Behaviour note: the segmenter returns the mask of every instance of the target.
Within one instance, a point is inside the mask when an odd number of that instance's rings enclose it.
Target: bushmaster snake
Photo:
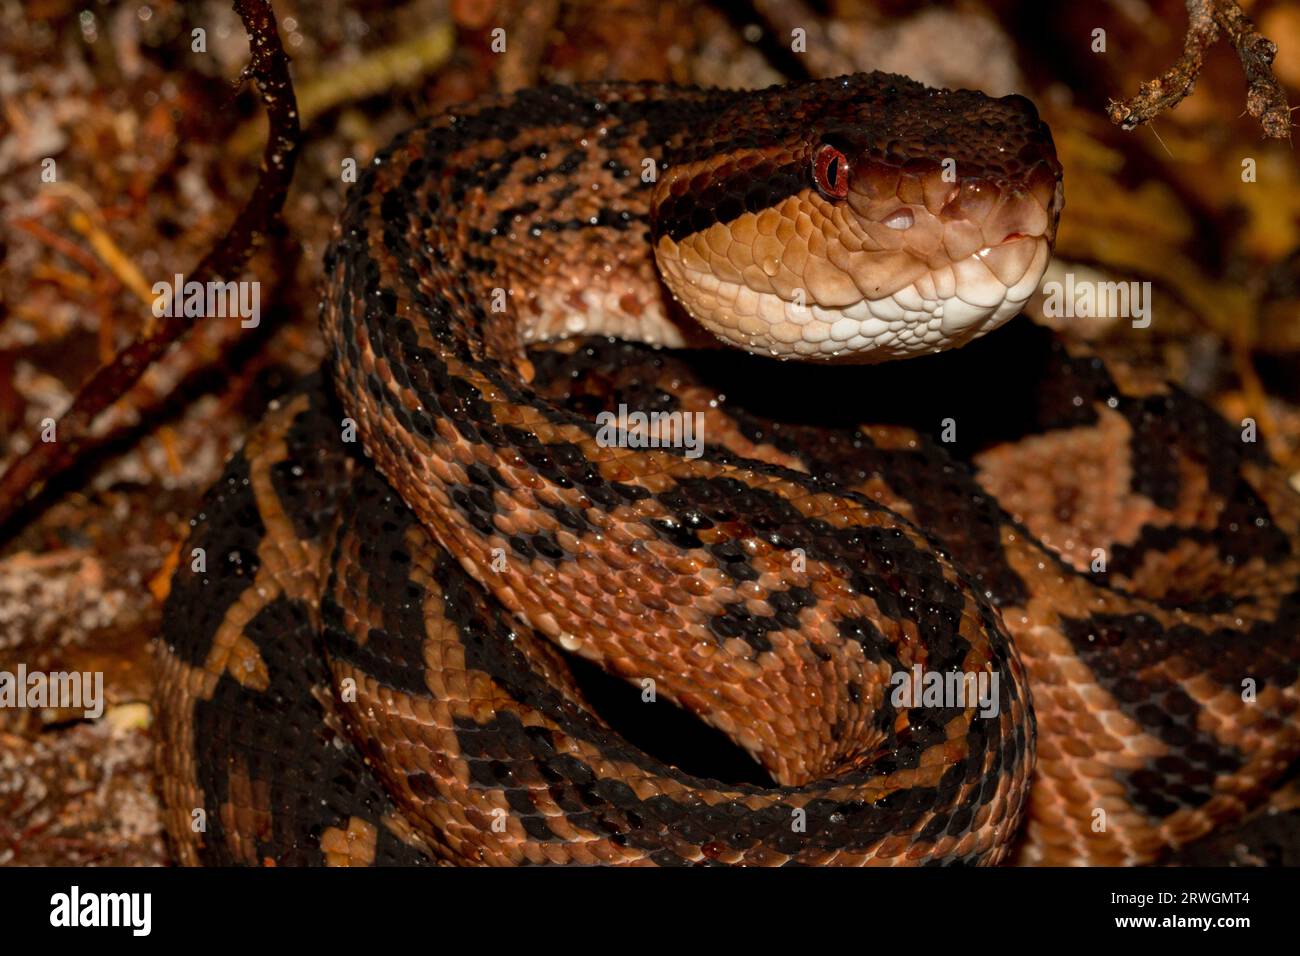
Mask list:
[[[1051,137],[1026,99],[930,90],[902,77],[873,74],[749,92],[615,84],[540,89],[460,107],[397,138],[353,186],[326,260],[322,318],[334,388],[314,378],[277,403],[205,499],[167,602],[158,701],[167,825],[183,863],[795,863],[1050,862],[1151,862],[1263,800],[1297,752],[1300,507],[1282,477],[1230,427],[1182,392],[1062,345],[1023,320],[984,340],[1034,292],[1049,256],[1063,194]],[[703,455],[632,436],[603,440],[596,416],[620,408],[702,416]],[[957,675],[944,687],[984,687],[986,699],[897,698],[898,675]],[[688,750],[718,730],[763,772],[694,765]],[[658,743],[628,740],[619,707],[661,731]],[[951,354],[869,368],[857,366],[971,344]],[[743,349],[667,352],[717,339]],[[620,680],[600,685],[583,659]]]

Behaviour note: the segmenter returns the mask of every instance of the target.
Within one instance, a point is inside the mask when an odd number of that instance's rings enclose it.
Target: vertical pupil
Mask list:
[[[838,176],[838,157],[833,157],[828,164],[826,173],[829,186],[832,190],[836,188]]]

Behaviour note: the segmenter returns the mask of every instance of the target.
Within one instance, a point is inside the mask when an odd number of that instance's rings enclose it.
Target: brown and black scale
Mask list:
[[[211,494],[189,547],[205,547],[213,566],[201,577],[181,568],[168,605],[160,707],[169,827],[184,862],[523,862],[730,863],[997,862],[1017,830],[1034,755],[1034,721],[1012,634],[1033,678],[1041,731],[1027,860],[1138,861],[1190,840],[1261,799],[1296,750],[1296,505],[1272,475],[1190,399],[1165,389],[1130,396],[1102,365],[1049,346],[1038,369],[1020,354],[1015,371],[1031,398],[986,418],[962,391],[962,421],[1003,432],[955,451],[902,426],[806,425],[759,394],[747,408],[733,377],[772,371],[746,357],[704,357],[696,388],[679,393],[696,372],[639,346],[597,344],[525,357],[521,332],[566,305],[565,264],[616,261],[610,283],[653,284],[648,197],[636,171],[647,154],[670,166],[678,145],[740,103],[754,122],[734,148],[750,146],[787,92],[741,94],[613,85],[526,92],[440,118],[397,140],[355,187],[328,262],[324,325],[334,350],[334,381],[388,485],[338,439],[343,414],[313,385],[272,413]],[[631,639],[667,640],[685,618],[743,646],[750,662],[772,651],[774,632],[831,620],[837,637],[805,644],[832,700],[787,742],[761,739],[746,746],[782,784],[721,783],[688,774],[628,744],[583,703],[584,693],[552,640],[579,632],[584,652],[625,678],[662,677],[659,692],[711,723],[754,700],[716,701],[658,657],[628,660]],[[1191,461],[1202,467],[1217,523],[1184,532],[1169,521],[1129,543],[1109,587],[1087,578],[1033,540],[1034,517],[986,491],[999,472],[976,454],[986,445],[1006,459],[1025,435],[1062,442],[1106,416],[1121,416],[1132,433],[1133,491],[1168,509]],[[695,462],[666,450],[615,460],[597,450],[589,406],[611,407],[635,367],[664,368],[658,400],[691,402],[720,391],[733,440]],[[922,659],[931,670],[995,668],[1003,676],[999,719],[926,707],[895,713],[876,682],[859,683],[847,660],[901,670]],[[1186,535],[1219,561],[1216,600],[1191,611],[1140,593],[1139,552],[1164,554]],[[822,577],[698,610],[686,585],[702,568],[741,588],[799,547]],[[585,550],[630,527],[645,573],[626,594],[601,591]],[[843,372],[855,390],[892,387],[909,398],[937,391],[914,364]],[[1013,349],[994,336],[968,359],[978,397],[1007,387],[987,361]],[[1120,801],[1107,833],[1091,833],[1092,806]],[[1238,686],[1243,674],[1259,679],[1261,702],[1243,713]],[[903,101],[917,93],[905,80],[865,77]],[[781,389],[783,399],[828,394],[823,380]],[[1099,721],[1111,708],[1136,728],[1119,738]],[[491,546],[510,549],[509,571],[489,572]],[[487,311],[495,287],[511,291],[506,315]],[[1148,440],[1179,451],[1150,465]],[[194,808],[209,811],[206,834],[188,826]],[[886,390],[864,419],[898,406]],[[648,303],[623,305],[632,330]],[[807,811],[807,832],[791,830],[793,809]],[[797,188],[776,173],[766,190]],[[1261,554],[1275,570],[1260,586]],[[1120,751],[1123,769],[1098,759]]]
[[[574,407],[591,411],[615,405],[701,411],[719,399],[753,453],[782,460],[843,488],[865,491],[912,516],[1002,612],[1016,619],[1036,587],[1013,567],[1012,553],[1026,553],[1078,587],[1105,589],[1132,606],[1123,613],[1064,617],[1056,625],[1098,688],[1113,698],[1113,706],[1169,750],[1107,774],[1143,819],[1140,859],[1153,860],[1187,839],[1171,839],[1159,830],[1169,817],[1204,830],[1237,816],[1235,805],[1224,811],[1222,793],[1232,793],[1247,807],[1266,796],[1269,788],[1249,780],[1259,769],[1258,739],[1242,748],[1197,724],[1203,708],[1176,679],[1158,673],[1169,665],[1239,699],[1243,677],[1287,694],[1282,706],[1260,706],[1259,728],[1266,733],[1264,781],[1283,777],[1295,741],[1289,697],[1299,676],[1294,649],[1300,622],[1295,573],[1296,502],[1256,446],[1240,442],[1235,431],[1200,403],[1174,388],[1129,395],[1095,355],[1072,355],[1046,332],[1022,320],[992,338],[932,359],[863,371],[776,365],[765,360],[697,353],[687,365],[641,346],[600,341],[587,343],[580,356],[557,353],[537,365],[557,396],[578,377],[582,380]],[[1013,472],[1025,464],[1014,456],[1016,442],[1094,425],[1101,414],[1123,415],[1140,441],[1112,450],[1117,459],[1143,459],[1131,476],[1136,494],[1173,504],[1177,455],[1195,458],[1214,508],[1200,525],[1143,525],[1135,545],[1117,549],[1107,576],[1082,574],[1035,540],[1029,527],[1005,512],[974,466],[982,449],[999,446],[1010,455],[997,468]],[[1179,591],[1146,597],[1131,572],[1141,559],[1167,555],[1189,541],[1196,549],[1198,567],[1172,566],[1167,576],[1186,578]],[[1253,560],[1277,568],[1281,591],[1261,590],[1258,569],[1236,571]],[[1258,619],[1232,628],[1196,616],[1224,616],[1262,604]],[[957,442],[939,441],[940,422],[960,407]],[[1187,620],[1163,628],[1148,607],[1179,610]],[[1018,633],[1035,689],[1035,639]],[[825,394],[853,394],[838,414],[826,407]],[[1050,862],[1089,858],[1089,854],[1039,851]],[[1093,859],[1122,863],[1094,836]],[[1054,480],[1068,491],[1070,463],[1062,462]],[[916,379],[934,383],[934,391],[917,401]],[[853,419],[869,408],[874,426],[860,429]],[[1065,754],[1060,763],[1086,765],[1086,754]],[[1092,803],[1079,806],[1079,824],[1090,818]],[[1054,715],[1035,697],[1039,717]],[[1208,587],[1189,574],[1209,574]]]

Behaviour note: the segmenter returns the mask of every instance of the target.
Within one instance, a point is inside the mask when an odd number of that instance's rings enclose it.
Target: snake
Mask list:
[[[1196,398],[1135,365],[1109,360],[1020,316],[1049,262],[1065,193],[1051,134],[1028,98],[932,89],[903,76],[869,73],[747,91],[615,82],[532,88],[458,105],[396,137],[351,186],[324,260],[325,368],[276,400],[202,500],[165,601],[155,708],[165,825],[179,863],[219,865],[844,865],[1153,863],[1262,805],[1300,751],[1300,505],[1268,455]]]

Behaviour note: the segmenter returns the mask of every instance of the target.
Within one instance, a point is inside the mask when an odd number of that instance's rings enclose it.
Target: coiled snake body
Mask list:
[[[1297,725],[1300,507],[1282,478],[1228,426],[1181,392],[1062,346],[1024,322],[967,346],[1017,313],[1044,271],[1061,204],[1060,172],[1047,131],[1026,100],[929,90],[901,77],[870,74],[749,93],[615,84],[533,90],[460,108],[399,137],[354,186],[327,257],[323,316],[334,389],[314,378],[275,405],[206,499],[168,598],[157,703],[168,829],[183,863],[334,863],[889,864],[1002,861],[1015,849],[1025,862],[1148,862],[1259,804],[1300,749]],[[702,421],[702,455],[644,429],[610,442],[595,418],[620,406]],[[684,748],[708,725],[753,759],[766,776],[691,764]],[[600,696],[669,731],[669,752],[633,740]],[[936,674],[950,693],[899,699],[897,689]],[[667,352],[719,339],[742,350]],[[968,346],[918,362],[856,365]],[[991,689],[982,700],[952,695],[961,686]],[[584,660],[626,683],[601,685]]]

